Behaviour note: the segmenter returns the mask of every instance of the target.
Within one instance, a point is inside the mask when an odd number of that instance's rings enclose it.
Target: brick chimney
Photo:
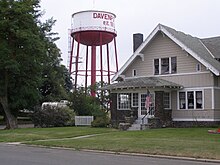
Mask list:
[[[143,43],[143,34],[139,33],[135,33],[134,35],[133,33],[133,52],[135,52],[139,46]]]

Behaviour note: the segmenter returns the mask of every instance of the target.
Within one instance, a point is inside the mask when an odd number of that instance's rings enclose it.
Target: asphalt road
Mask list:
[[[20,145],[11,145],[0,143],[0,165],[204,165],[202,164],[209,165],[217,165],[217,163],[200,162],[194,161],[175,160],[169,159],[154,158],[137,156],[118,155],[114,154],[99,153],[79,151],[66,150],[62,149],[53,149],[33,147],[26,146]]]

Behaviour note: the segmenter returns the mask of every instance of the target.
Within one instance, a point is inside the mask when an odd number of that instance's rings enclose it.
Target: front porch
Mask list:
[[[136,128],[139,124],[140,129],[147,127],[153,128],[157,127],[170,126],[172,123],[172,119],[171,100],[172,94],[171,94],[173,90],[177,90],[182,87],[177,84],[161,79],[153,77],[144,77],[140,78],[134,78],[130,79],[107,86],[108,90],[109,88],[111,92],[112,107],[111,108],[111,121],[113,125],[117,126],[121,123],[126,123],[126,127],[133,124]]]
[[[112,101],[111,116],[111,120],[112,124],[117,125],[121,123],[129,123],[131,127],[133,123],[135,127],[139,127],[136,125],[139,125],[140,129],[147,128],[153,128],[166,126],[170,126],[172,123],[172,110],[169,108],[164,108],[169,106],[170,101],[171,97],[164,97],[168,95],[167,94],[170,96],[171,94],[167,92],[163,91],[150,91],[152,92],[150,97],[150,102],[151,103],[147,103],[148,98],[147,93],[112,93]],[[123,104],[127,104],[128,105],[126,108],[122,109],[119,105],[122,97],[120,96],[128,96],[126,101],[124,100]],[[138,103],[137,106],[133,106],[135,102],[134,95],[138,96],[137,101],[138,99]],[[169,102],[168,104],[164,104],[165,102]],[[149,104],[149,106],[145,105]]]

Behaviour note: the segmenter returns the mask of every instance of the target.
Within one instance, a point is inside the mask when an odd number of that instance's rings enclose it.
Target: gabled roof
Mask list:
[[[182,86],[178,84],[162,79],[161,79],[157,77],[140,77],[136,78],[132,78],[126,79],[123,81],[116,83],[105,86],[104,89],[112,90],[121,89],[125,89],[142,88],[172,88],[173,89],[177,88],[181,88]]]
[[[220,56],[220,37],[210,38],[204,39],[200,39],[184,33],[163,25],[162,24],[158,24],[157,26],[150,34],[134,53],[121,68],[114,76],[112,79],[114,81],[122,74],[133,61],[137,56],[141,55],[141,52],[150,42],[157,34],[159,32],[161,32],[167,36],[184,50],[201,63],[208,69],[216,75],[219,76],[220,74],[220,63],[214,58],[219,58]]]
[[[202,39],[202,41],[207,48],[208,48],[215,58],[220,58],[220,37],[211,37],[213,38],[208,38]]]

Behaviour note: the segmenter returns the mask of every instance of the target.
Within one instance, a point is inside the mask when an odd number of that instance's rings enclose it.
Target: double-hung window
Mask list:
[[[196,91],[196,109],[202,109],[203,108],[203,104],[202,91]]]
[[[138,97],[138,93],[132,93],[132,107],[138,107],[138,103],[139,101]]]
[[[175,57],[171,57],[171,74],[178,72],[177,71],[177,58]]]
[[[118,102],[117,106],[118,104],[118,109],[121,110],[127,110],[131,108],[131,94],[129,93],[122,93],[118,94],[118,96],[117,101],[118,99],[117,104]]]
[[[203,92],[201,91],[195,91],[191,90],[189,91],[185,91],[179,92],[179,109],[184,109],[186,110],[191,109],[189,110],[198,109],[203,109]]]
[[[169,58],[162,58],[161,61],[161,74],[169,74]]]
[[[164,58],[154,59],[154,73],[155,75],[166,74],[173,74],[177,72],[177,58],[175,57],[167,57],[169,58]]]
[[[164,108],[167,109],[171,109],[171,103],[170,92],[164,92]]]
[[[160,71],[158,70],[160,70],[159,63],[159,59],[154,59],[154,73],[155,75],[159,75]]]

